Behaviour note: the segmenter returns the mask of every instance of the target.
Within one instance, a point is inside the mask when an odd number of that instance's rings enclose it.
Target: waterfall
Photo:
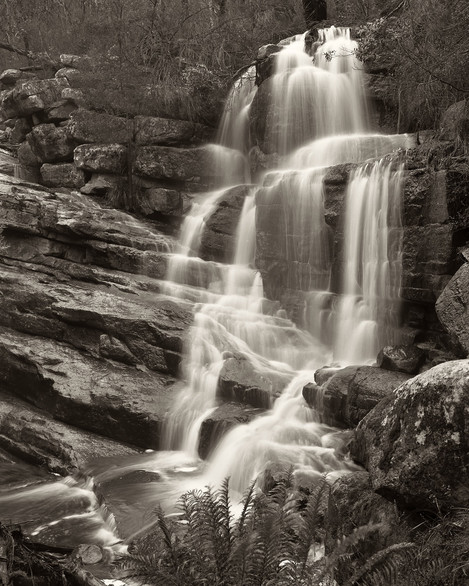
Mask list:
[[[314,370],[327,363],[360,364],[373,361],[379,348],[395,335],[399,285],[401,167],[389,153],[410,145],[407,135],[388,136],[368,132],[368,116],[361,75],[354,58],[355,44],[348,29],[332,27],[319,32],[319,41],[312,59],[305,51],[304,34],[296,37],[278,53],[274,75],[267,82],[270,94],[267,111],[269,126],[265,138],[269,151],[280,154],[280,163],[247,188],[236,234],[236,246],[230,265],[201,259],[200,247],[206,223],[233,185],[233,174],[223,172],[220,188],[196,200],[182,227],[179,251],[171,258],[165,287],[168,293],[197,303],[183,363],[185,386],[168,417],[165,434],[165,449],[181,449],[196,459],[202,422],[216,409],[219,380],[227,360],[241,356],[264,380],[271,381],[271,411],[227,433],[211,456],[204,478],[206,483],[218,483],[230,475],[232,488],[241,491],[271,463],[293,466],[296,474],[313,478],[321,473],[338,473],[351,467],[336,451],[341,442],[338,432],[320,423],[320,414],[307,406],[302,397],[303,386],[314,379]],[[255,267],[257,242],[262,236],[262,210],[276,209],[282,221],[272,245],[288,266],[284,278],[286,290],[303,292],[308,306],[304,322],[308,329],[297,328],[279,308],[264,298],[262,279]],[[218,135],[220,146],[213,151],[226,157],[216,163],[222,167],[232,149],[244,160],[244,179],[249,179],[249,111],[256,97],[253,70],[248,70],[235,84],[229,96]],[[333,283],[334,247],[332,230],[325,220],[324,183],[329,167],[346,163],[354,163],[344,203],[343,272],[338,285]],[[274,389],[280,379],[284,390]]]
[[[105,465],[107,470],[90,470],[84,481],[64,480],[39,489],[26,487],[22,494],[43,514],[37,505],[49,496],[55,506],[39,531],[47,530],[63,520],[78,517],[90,522],[92,540],[114,546],[117,538],[114,520],[95,497],[91,476],[99,483],[119,483],[119,476],[144,470],[154,479],[142,487],[129,481],[122,493],[132,530],[139,530],[138,504],[150,508],[159,500],[170,506],[188,489],[209,484],[217,485],[229,476],[232,489],[241,492],[269,466],[293,467],[295,478],[309,485],[321,476],[335,477],[355,467],[345,456],[342,432],[321,423],[320,406],[310,408],[303,398],[303,387],[314,380],[316,370],[322,366],[372,363],[382,345],[398,341],[398,323],[402,233],[400,211],[403,172],[398,151],[413,145],[408,135],[381,135],[370,130],[363,80],[354,56],[356,45],[347,28],[320,29],[312,56],[305,49],[305,35],[296,36],[277,53],[274,74],[257,88],[252,67],[238,79],[229,94],[215,145],[211,146],[214,170],[210,175],[218,178],[207,192],[196,195],[181,227],[177,249],[170,253],[166,280],[159,284],[162,293],[193,309],[194,322],[187,334],[181,369],[181,388],[163,425],[163,450]],[[212,449],[206,463],[199,461],[199,444],[203,423],[219,407],[220,386],[230,364],[236,366],[228,374],[236,379],[236,369],[248,371],[248,391],[262,393],[262,408],[250,422],[235,426]],[[227,212],[238,215],[236,232],[224,256],[206,255],[203,240],[218,209],[234,196],[239,203]],[[337,197],[334,221],[330,221],[326,204],[328,175],[332,169],[341,177],[349,175],[347,189]],[[265,110],[266,125],[263,137],[251,136],[250,125],[257,100]],[[256,175],[251,172],[259,142],[276,165]],[[263,247],[274,261],[267,270],[259,251]],[[15,495],[0,498],[13,510],[19,501]],[[75,499],[77,508],[68,509],[69,498]]]
[[[378,351],[385,344],[395,341],[401,259],[400,200],[402,176],[402,165],[395,166],[395,161],[384,159],[361,166],[353,174],[346,193],[343,272],[343,284],[337,311],[337,325],[334,354],[337,360],[344,363],[357,364],[374,361]]]

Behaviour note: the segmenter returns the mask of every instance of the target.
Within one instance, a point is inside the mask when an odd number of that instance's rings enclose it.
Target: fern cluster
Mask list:
[[[431,528],[422,526],[415,530],[411,539],[389,545],[367,557],[359,544],[374,539],[383,528],[382,523],[371,523],[358,527],[350,534],[341,538],[333,550],[324,556],[322,546],[327,528],[327,510],[330,493],[328,481],[324,478],[307,493],[294,489],[292,473],[279,479],[268,493],[260,492],[253,483],[245,494],[239,516],[233,514],[229,493],[229,480],[225,481],[219,490],[209,488],[191,491],[182,496],[179,503],[181,513],[177,520],[166,517],[161,509],[157,510],[154,531],[133,543],[122,567],[121,577],[133,578],[146,585],[165,586],[339,586],[334,577],[339,564],[349,564],[348,577],[342,577],[341,586],[441,586],[465,584],[469,576],[469,511],[463,511],[443,519]]]
[[[229,481],[225,481],[220,489],[215,491],[211,488],[192,491],[184,495],[180,501],[181,514],[178,521],[169,520],[161,510],[157,511],[156,530],[131,548],[124,569],[125,576],[137,578],[145,583],[172,586],[238,586],[309,585],[314,577],[322,572],[320,565],[314,561],[314,551],[323,538],[321,525],[318,521],[324,510],[328,494],[328,485],[325,479],[317,485],[305,499],[300,499],[292,487],[292,475],[288,474],[278,482],[268,495],[256,490],[254,482],[247,491],[242,502],[242,510],[238,518],[233,515],[229,494]]]

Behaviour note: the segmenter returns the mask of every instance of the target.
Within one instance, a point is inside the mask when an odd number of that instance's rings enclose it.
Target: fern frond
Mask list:
[[[318,539],[319,520],[322,506],[325,499],[329,496],[330,486],[325,476],[323,476],[319,485],[314,488],[312,493],[308,499],[307,504],[302,516],[302,522],[299,533],[299,538],[298,559],[302,567],[302,573],[305,572],[308,560],[309,553],[312,546]]]
[[[341,539],[334,550],[329,555],[324,566],[319,575],[319,581],[332,573],[339,559],[343,557],[350,557],[350,550],[362,540],[375,531],[381,528],[383,526],[378,523],[368,523],[368,524],[355,528],[351,534]]]
[[[358,568],[344,586],[354,586],[360,580],[365,579],[368,584],[379,586],[391,586],[397,582],[399,567],[408,550],[416,548],[416,544],[411,542],[405,542],[392,545],[384,549],[377,552],[368,559],[366,561],[362,567]],[[404,556],[401,555],[405,552]]]
[[[243,500],[243,508],[239,518],[237,522],[236,529],[239,535],[243,534],[247,523],[248,523],[254,505],[256,480],[254,480],[248,488],[244,495]]]

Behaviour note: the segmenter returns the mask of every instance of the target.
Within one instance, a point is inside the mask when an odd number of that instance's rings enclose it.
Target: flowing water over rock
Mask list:
[[[99,522],[88,538],[109,544],[145,526],[145,512],[161,501],[174,504],[177,495],[192,487],[218,483],[230,475],[232,489],[241,492],[268,466],[293,467],[298,482],[312,482],[322,474],[335,476],[354,467],[343,455],[342,433],[321,423],[320,414],[306,404],[302,396],[303,387],[314,380],[315,370],[326,364],[352,364],[373,362],[380,347],[395,338],[400,270],[400,210],[401,171],[398,159],[384,155],[411,145],[407,136],[385,136],[368,132],[367,108],[360,71],[353,55],[356,45],[345,28],[322,30],[313,57],[304,51],[305,35],[298,36],[277,55],[275,74],[267,81],[270,90],[265,136],[266,152],[280,154],[278,169],[271,169],[254,183],[239,187],[249,181],[249,112],[257,96],[251,69],[233,86],[219,133],[219,145],[213,147],[217,164],[226,171],[212,193],[199,195],[182,226],[178,248],[171,256],[162,292],[194,306],[194,321],[186,343],[182,371],[184,388],[175,399],[165,425],[164,450],[122,463],[99,462],[87,472],[94,482],[66,480],[32,488],[22,488],[17,501],[10,495],[0,496],[0,511],[16,506],[15,502],[37,503],[36,494],[59,499],[66,492],[73,503],[83,500],[80,511],[48,512],[34,531],[45,536],[50,528],[71,515],[93,516]],[[257,206],[277,206],[282,210],[283,230],[276,241],[287,262],[286,286],[304,294],[304,316],[299,328],[276,302],[265,297],[262,279],[256,267],[256,247],[261,217]],[[252,377],[248,385],[232,384],[226,392],[231,400],[240,399],[264,411],[250,423],[234,427],[213,450],[206,465],[198,459],[201,425],[218,406],[227,369],[234,364]],[[345,163],[357,164],[347,188],[339,278],[334,277],[333,237],[324,215],[324,181],[328,167]],[[204,238],[211,218],[233,192],[244,199],[229,262],[215,257],[205,261]],[[93,485],[118,512],[118,529],[93,496]],[[26,519],[27,509],[14,517]],[[229,206],[225,220],[233,221]]]

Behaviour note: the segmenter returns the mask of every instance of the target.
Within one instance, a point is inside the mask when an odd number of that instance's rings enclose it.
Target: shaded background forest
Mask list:
[[[76,83],[86,89],[93,108],[130,116],[140,113],[198,120],[215,124],[220,104],[237,72],[255,59],[258,47],[267,43],[274,43],[305,30],[326,16],[328,24],[355,26],[355,35],[362,39],[360,56],[369,71],[383,74],[385,80],[379,89],[389,108],[402,110],[402,130],[432,127],[448,104],[466,97],[469,90],[469,5],[466,0],[423,0],[417,3],[406,0],[328,0],[272,0],[55,0],[0,0],[0,64],[1,68],[37,66],[47,70],[63,52],[89,56],[89,69]]]

